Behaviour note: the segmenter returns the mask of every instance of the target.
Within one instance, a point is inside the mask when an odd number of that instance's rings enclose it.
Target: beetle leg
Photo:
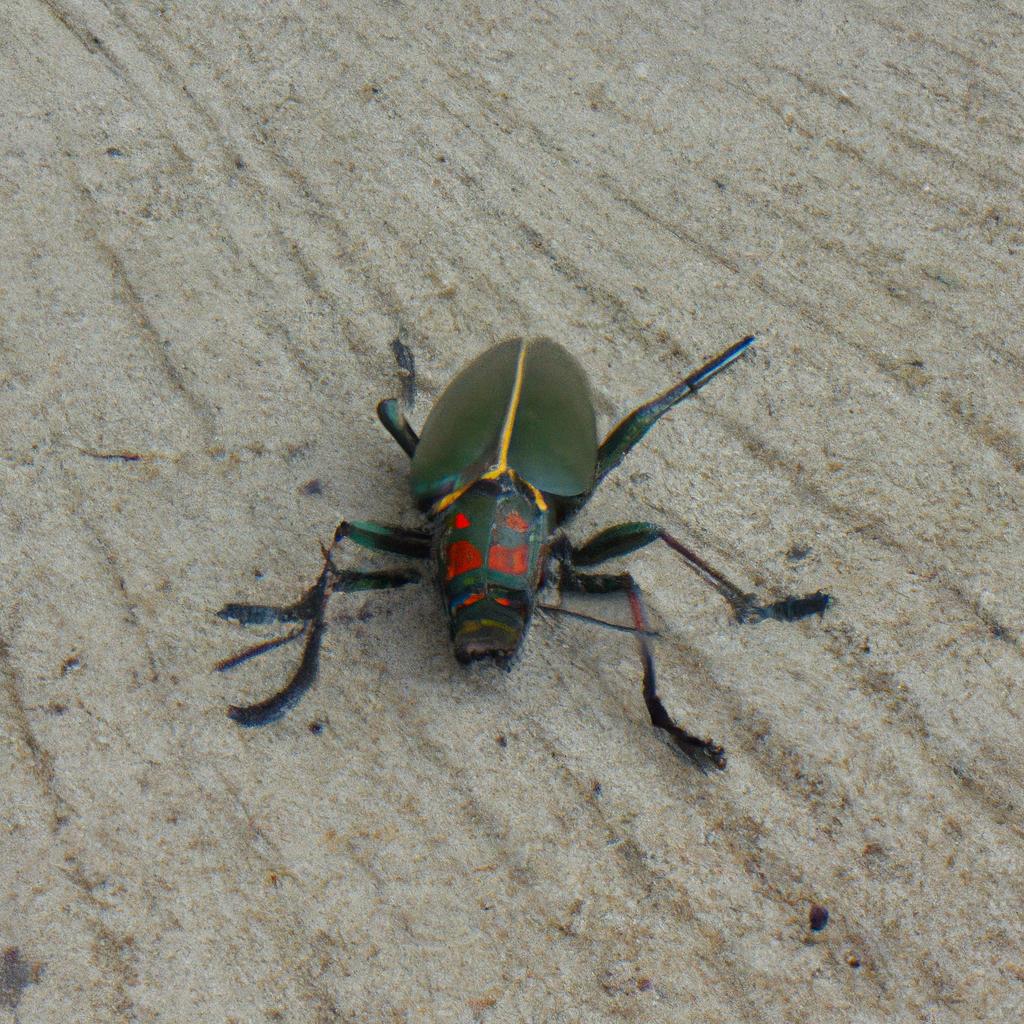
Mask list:
[[[419,437],[410,426],[403,413],[398,399],[392,398],[381,401],[376,408],[379,420],[411,459],[414,454],[419,441]]]
[[[731,347],[661,395],[632,411],[609,433],[599,448],[595,487],[628,453],[646,434],[661,417],[678,403],[695,394],[716,375],[737,360],[757,339],[753,336],[749,336]]]
[[[406,571],[361,573],[349,571],[340,572],[326,564],[317,583],[293,609],[279,609],[295,615],[298,608],[310,616],[302,627],[285,636],[259,645],[216,665],[217,671],[225,671],[255,656],[305,635],[307,639],[300,664],[287,685],[275,695],[261,702],[246,706],[230,706],[227,715],[240,725],[247,727],[263,726],[274,722],[296,705],[315,680],[318,670],[327,601],[331,593],[363,590],[396,588],[419,579],[418,574]],[[239,616],[224,614],[231,609],[247,609],[259,606],[229,606],[218,613],[227,619]],[[251,619],[246,621],[270,621]]]
[[[406,333],[404,328],[400,328],[398,335],[391,341],[391,348],[402,376],[402,398],[404,405],[411,410],[415,404],[417,388],[415,364],[415,358],[411,349],[403,343],[402,339]]]
[[[768,604],[761,603],[755,595],[743,591],[689,548],[656,524],[645,522],[629,522],[610,527],[597,534],[571,553],[571,561],[574,566],[588,567],[600,564],[612,558],[633,552],[657,540],[661,540],[682,557],[686,565],[730,603],[738,622],[757,622],[769,619],[784,621],[796,621],[814,614],[822,615],[832,601],[829,595],[821,591],[801,596],[791,595]]]
[[[323,551],[324,563],[317,581],[298,601],[286,606],[275,606],[248,604],[227,604],[216,613],[222,618],[235,621],[243,625],[266,624],[277,622],[302,622],[300,627],[285,635],[256,645],[215,665],[216,671],[226,671],[252,658],[304,636],[307,638],[299,667],[285,688],[267,700],[250,706],[228,708],[229,717],[244,726],[261,726],[277,720],[297,703],[313,683],[317,675],[327,601],[332,593],[379,589],[393,589],[419,580],[419,573],[410,570],[362,572],[338,569],[331,558],[334,547],[346,538],[366,548],[414,558],[427,558],[430,550],[430,535],[424,532],[366,522],[342,522],[335,531],[330,548]]]
[[[402,405],[412,410],[416,396],[416,383],[415,362],[413,352],[402,342],[403,330],[392,340],[391,347],[403,377],[402,402],[395,398],[387,399],[377,405],[377,415],[384,426],[411,459],[420,440],[407,421],[402,410]]]
[[[309,618],[300,629],[289,636],[262,646],[260,653],[284,643],[290,638],[306,635],[307,639],[299,666],[285,687],[264,701],[245,706],[229,706],[227,713],[232,720],[245,727],[263,726],[275,721],[296,705],[315,680],[318,670],[329,581],[333,570],[326,563],[317,582],[296,606],[308,605]],[[248,651],[219,664],[216,669],[223,671],[247,660]],[[222,618],[237,617],[228,613],[236,608],[248,607],[227,605],[218,613]]]
[[[308,622],[314,620],[319,603],[335,591],[372,589],[402,585],[420,577],[399,573],[356,573],[336,569],[331,557],[334,549],[342,540],[348,539],[365,548],[412,558],[428,558],[430,553],[430,535],[424,531],[360,521],[343,521],[335,529],[330,547],[323,550],[324,566],[321,578],[297,601],[287,606],[275,606],[231,603],[224,606],[217,612],[219,617],[246,625],[261,625],[277,622]],[[334,578],[324,593],[321,587],[323,572]]]
[[[709,766],[722,771],[727,765],[723,749],[712,741],[691,735],[675,724],[666,710],[657,691],[657,684],[652,647],[649,640],[650,628],[639,588],[631,575],[578,574],[564,562],[559,588],[592,593],[625,593],[628,599],[634,624],[634,632],[643,665],[643,694],[652,725],[668,733],[678,751],[687,757],[704,774]]]
[[[405,557],[425,559],[430,556],[431,534],[426,531],[381,524],[365,521],[342,521],[336,529],[331,546],[331,550],[343,540],[347,539],[361,546],[372,550],[390,553]]]

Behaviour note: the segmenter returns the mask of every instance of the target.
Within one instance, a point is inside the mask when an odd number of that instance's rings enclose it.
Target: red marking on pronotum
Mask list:
[[[451,544],[448,549],[446,561],[447,565],[447,579],[449,580],[468,571],[482,567],[483,559],[479,550],[470,541],[460,540]]]
[[[495,597],[494,600],[497,604],[508,607],[511,606],[511,602],[509,599],[502,597]]]
[[[496,571],[513,575],[522,575],[526,573],[528,568],[528,550],[526,546],[507,547],[500,545],[493,545],[490,549],[488,556],[488,567]]]
[[[464,513],[458,512],[454,519],[454,526],[458,529],[467,529],[471,524],[470,520]]]
[[[484,595],[480,592],[475,594],[471,594],[462,601],[460,606],[465,607],[474,604],[483,599]]]
[[[505,525],[511,530],[522,533],[528,531],[529,526],[526,520],[517,512],[514,511],[505,518]]]

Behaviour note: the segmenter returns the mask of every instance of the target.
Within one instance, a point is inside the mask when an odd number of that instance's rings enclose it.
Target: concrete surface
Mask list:
[[[0,1022],[1019,1022],[1024,1016],[1022,765],[1024,370],[1021,302],[1024,12],[1009,3],[430,4],[5,0],[0,17],[0,332],[0,614],[4,799],[0,867]],[[341,515],[411,523],[403,455],[374,420],[374,403],[400,386],[389,343],[399,334],[419,358],[417,422],[466,358],[511,332],[560,337],[591,371],[603,425],[751,330],[764,336],[758,352],[661,425],[604,487],[573,533],[636,516],[664,521],[732,575],[771,594],[828,587],[837,603],[823,621],[742,628],[662,549],[630,559],[666,626],[657,648],[667,704],[683,722],[726,743],[730,770],[707,779],[680,763],[647,726],[629,638],[571,621],[539,622],[515,671],[464,671],[452,661],[432,588],[335,600],[319,683],[293,715],[266,731],[242,732],[224,717],[225,704],[265,697],[285,679],[299,652],[289,647],[220,677],[210,666],[254,637],[213,617],[222,602],[296,597],[316,573],[320,545]],[[824,932],[808,930],[814,902],[832,913]]]

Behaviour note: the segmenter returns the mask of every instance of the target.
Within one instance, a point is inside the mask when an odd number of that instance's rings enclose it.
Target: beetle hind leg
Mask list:
[[[649,637],[651,632],[640,590],[632,576],[627,573],[617,575],[579,574],[564,565],[559,587],[586,593],[624,593],[628,599],[634,626],[633,630],[643,666],[643,695],[652,725],[668,734],[674,750],[684,756],[705,775],[709,769],[724,770],[727,762],[723,748],[711,740],[695,736],[682,729],[670,716],[658,694],[653,652]]]
[[[686,565],[726,600],[739,623],[755,623],[769,619],[792,622],[817,614],[821,617],[832,602],[831,596],[822,591],[800,596],[791,595],[767,604],[761,602],[755,594],[744,591],[699,556],[694,551],[656,524],[648,522],[630,522],[608,527],[571,552],[571,560],[574,566],[586,567],[600,564],[613,558],[628,554],[658,540],[662,541],[682,558]]]

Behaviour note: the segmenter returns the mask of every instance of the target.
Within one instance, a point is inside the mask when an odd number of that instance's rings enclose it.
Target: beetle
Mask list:
[[[296,704],[316,679],[327,601],[332,593],[401,587],[421,578],[414,570],[359,571],[337,568],[334,551],[346,540],[376,552],[433,562],[456,658],[463,664],[487,658],[508,669],[521,647],[542,587],[553,583],[561,593],[626,595],[643,669],[643,694],[652,725],[668,735],[675,749],[703,770],[727,765],[722,746],[686,732],[670,717],[658,693],[649,622],[640,590],[631,574],[583,572],[660,540],[728,602],[738,622],[795,621],[824,612],[832,599],[823,591],[764,603],[738,587],[660,525],[645,521],[620,523],[605,529],[577,547],[561,529],[582,508],[597,487],[666,412],[701,389],[744,354],[757,339],[749,335],[662,394],[631,412],[599,443],[590,383],[578,361],[551,338],[510,338],[486,350],[455,377],[436,402],[419,436],[410,425],[397,398],[382,401],[376,410],[383,425],[411,460],[410,485],[415,504],[428,522],[423,529],[344,520],[336,528],[317,580],[297,602],[284,606],[228,603],[217,614],[241,624],[299,623],[292,632],[248,649],[216,666],[223,671],[294,639],[307,638],[299,667],[283,690],[258,704],[229,707],[228,715],[241,726],[263,726],[278,719]]]

